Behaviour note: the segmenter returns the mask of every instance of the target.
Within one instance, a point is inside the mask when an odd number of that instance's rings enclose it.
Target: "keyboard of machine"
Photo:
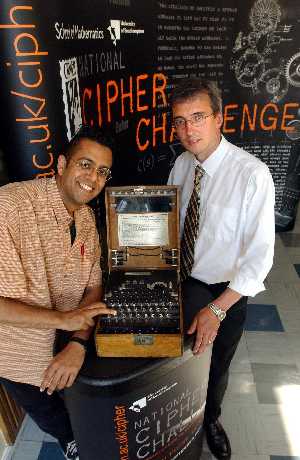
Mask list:
[[[162,333],[177,333],[180,329],[180,311],[178,298],[177,275],[174,271],[166,272],[154,271],[156,272],[126,272],[114,273],[106,290],[105,302],[109,308],[113,308],[117,311],[117,315],[101,317],[101,324],[100,329],[101,333],[141,333],[145,334]]]

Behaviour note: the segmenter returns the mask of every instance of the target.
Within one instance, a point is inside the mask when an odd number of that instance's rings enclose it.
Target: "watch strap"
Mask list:
[[[86,340],[82,338],[78,337],[74,336],[76,337],[71,337],[69,341],[70,342],[74,342],[78,343],[83,346],[86,351],[87,349],[87,342],[88,344],[87,340]]]
[[[226,312],[219,307],[213,303],[212,302],[208,304],[208,305],[211,310],[217,317],[220,321],[224,320],[226,316]]]

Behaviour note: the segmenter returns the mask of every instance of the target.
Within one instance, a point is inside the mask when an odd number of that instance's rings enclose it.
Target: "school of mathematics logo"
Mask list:
[[[91,29],[86,27],[82,25],[74,24],[66,24],[57,22],[54,24],[55,32],[56,32],[55,36],[57,40],[100,40],[104,39],[104,31],[98,27],[95,27]]]
[[[68,140],[70,140],[78,130],[82,124],[81,106],[80,97],[79,87],[78,70],[76,57],[65,60],[59,61],[60,67],[60,73],[62,84],[63,97],[66,121],[67,133]]]
[[[110,24],[107,28],[110,34],[110,37],[113,42],[114,46],[116,46],[118,40],[121,40],[121,35],[126,34],[138,35],[143,34],[145,33],[144,29],[138,28],[137,27],[135,22],[133,21],[127,21],[123,20],[111,19]]]

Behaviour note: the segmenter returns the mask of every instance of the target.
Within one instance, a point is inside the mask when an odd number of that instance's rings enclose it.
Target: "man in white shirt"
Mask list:
[[[266,165],[248,153],[228,142],[221,134],[222,118],[222,103],[219,90],[213,82],[194,78],[183,81],[175,88],[172,97],[173,122],[178,138],[186,150],[177,159],[169,177],[168,183],[181,186],[181,207],[180,211],[182,246],[181,259],[184,263],[183,247],[186,236],[186,217],[190,199],[196,191],[198,216],[192,215],[192,220],[196,225],[190,268],[183,275],[182,289],[185,321],[188,334],[196,334],[192,352],[197,355],[204,351],[207,345],[213,345],[204,424],[209,448],[217,459],[231,459],[230,441],[218,419],[221,413],[221,404],[227,387],[229,367],[242,334],[246,315],[247,296],[254,296],[265,288],[263,282],[272,265],[275,233],[274,214],[274,187],[271,175]],[[196,165],[201,165],[202,173],[199,196],[194,183]]]

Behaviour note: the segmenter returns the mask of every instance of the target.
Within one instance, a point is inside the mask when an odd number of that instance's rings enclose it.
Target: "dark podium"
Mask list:
[[[176,358],[98,358],[94,350],[89,351],[80,373],[72,387],[65,390],[65,400],[69,411],[75,438],[79,448],[80,460],[172,460],[179,459],[199,460],[202,450],[202,427],[209,371],[211,351],[211,346],[199,357],[193,357],[191,350],[191,342],[186,339],[183,356]]]

